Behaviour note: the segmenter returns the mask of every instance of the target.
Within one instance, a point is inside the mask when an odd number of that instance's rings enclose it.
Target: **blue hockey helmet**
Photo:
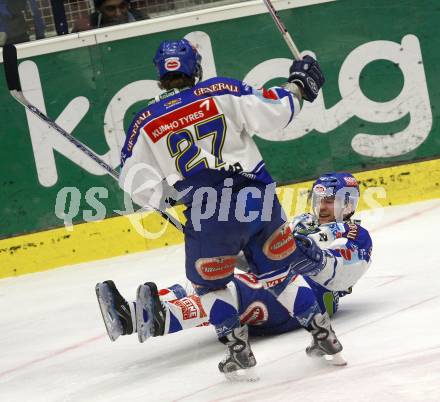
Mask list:
[[[184,74],[188,77],[202,79],[201,56],[195,47],[186,39],[180,39],[182,40],[168,41],[163,41],[157,49],[153,62],[155,64],[158,74],[159,80],[162,80],[167,74],[176,72]]]
[[[334,205],[333,203],[335,221],[340,222],[349,219],[355,212],[358,202],[360,194],[358,183],[354,176],[347,172],[339,173],[332,172],[321,175],[314,183],[312,187],[312,209],[314,214],[318,217],[320,216],[321,203],[323,199],[328,198],[334,199]]]

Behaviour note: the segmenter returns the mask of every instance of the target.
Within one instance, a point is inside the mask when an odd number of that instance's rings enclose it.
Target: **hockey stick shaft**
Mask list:
[[[27,100],[22,92],[19,77],[17,55],[17,51],[14,45],[8,44],[3,47],[3,59],[5,75],[8,88],[12,97],[28,110],[65,138],[82,152],[104,169],[109,175],[117,181],[119,180],[119,173],[109,165],[93,151],[61,127],[59,125]],[[161,210],[155,209],[164,219],[168,221],[179,230],[184,231],[184,226],[178,220]]]
[[[275,24],[282,36],[293,55],[295,60],[301,60],[300,52],[299,51],[287,29],[279,16],[277,11],[274,7],[270,0],[263,0],[263,1],[269,12]]]
[[[17,51],[15,45],[6,45],[3,49],[3,58],[5,74],[7,83],[11,96],[28,110],[60,134],[103,168],[115,179],[119,180],[119,173],[110,166],[91,150],[52,120],[35,106],[28,102],[21,90],[18,68],[17,55]]]
[[[110,166],[96,154],[81,142],[67,132],[54,121],[52,120],[36,107],[28,102],[21,91],[14,90],[10,90],[11,95],[28,110],[35,115],[49,126],[54,129],[71,143],[79,149],[91,159],[101,166],[111,176],[116,180],[120,179],[119,178],[119,173]]]

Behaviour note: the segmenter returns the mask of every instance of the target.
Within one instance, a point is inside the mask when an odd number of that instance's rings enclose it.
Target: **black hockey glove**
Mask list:
[[[299,264],[293,268],[296,273],[303,275],[315,275],[319,273],[326,265],[327,259],[325,252],[321,249],[319,247],[314,240],[303,235],[299,234],[294,234],[295,239],[297,248],[304,254],[304,260]]]
[[[295,60],[289,70],[290,75],[288,79],[288,82],[294,83],[301,87],[304,95],[304,99],[310,102],[313,102],[317,96],[320,89],[323,85],[325,81],[324,76],[317,61],[312,57],[307,55],[301,60]]]

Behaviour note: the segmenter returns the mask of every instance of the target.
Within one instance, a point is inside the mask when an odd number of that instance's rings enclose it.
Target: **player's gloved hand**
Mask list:
[[[327,257],[324,251],[321,249],[319,247],[314,240],[306,236],[299,234],[294,234],[295,239],[297,248],[304,254],[304,260],[300,262],[296,267],[292,267],[296,273],[303,275],[315,275],[319,273],[325,266],[327,261]]]
[[[310,102],[313,102],[317,96],[320,89],[323,85],[325,81],[324,76],[317,61],[312,57],[307,55],[301,60],[295,60],[289,70],[290,75],[288,79],[288,82],[294,83],[301,87],[304,95],[304,99]]]
[[[294,217],[290,225],[291,229],[294,234],[298,234],[307,235],[319,232],[319,223],[315,215],[308,213],[304,213],[295,217]]]

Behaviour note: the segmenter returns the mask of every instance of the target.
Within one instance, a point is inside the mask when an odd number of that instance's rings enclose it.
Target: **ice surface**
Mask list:
[[[197,328],[138,344],[137,336],[123,337],[113,344],[105,333],[94,291],[94,283],[112,278],[127,298],[133,298],[138,284],[153,280],[163,287],[178,282],[184,282],[184,247],[178,246],[59,269],[0,281],[0,401],[82,401],[254,401],[341,402],[382,401],[440,401],[440,250],[439,235],[440,199],[363,214],[363,225],[370,230],[373,238],[373,265],[354,289],[353,294],[341,299],[340,310],[334,319],[334,327],[343,345],[348,366],[344,368],[330,367],[307,358],[304,352],[310,336],[304,331],[253,340],[253,347],[258,363],[259,382],[230,384],[217,372],[217,364],[224,354],[224,347],[216,341],[212,327]]]

